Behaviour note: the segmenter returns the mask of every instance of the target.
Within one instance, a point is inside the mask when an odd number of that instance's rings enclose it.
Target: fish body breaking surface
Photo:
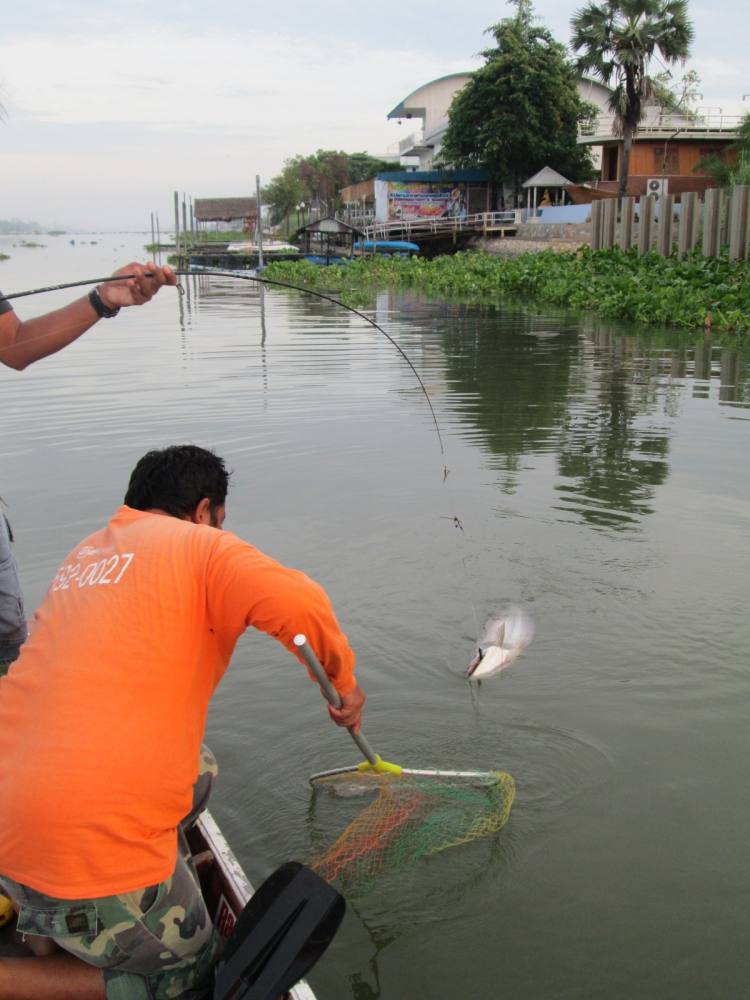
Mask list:
[[[483,635],[478,644],[476,652],[466,670],[466,676],[475,679],[485,678],[501,671],[512,664],[531,642],[534,634],[534,624],[529,615],[517,607],[511,607],[486,621]]]

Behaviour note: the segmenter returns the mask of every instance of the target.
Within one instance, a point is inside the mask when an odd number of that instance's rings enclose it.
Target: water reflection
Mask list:
[[[558,452],[558,471],[564,481],[556,485],[562,504],[557,509],[575,511],[581,519],[592,525],[619,529],[636,526],[642,517],[651,512],[655,488],[664,483],[668,474],[669,433],[667,424],[654,420],[659,404],[659,375],[653,368],[651,355],[642,353],[634,337],[618,336],[609,326],[601,326],[585,333],[576,365],[577,383],[581,388],[577,398],[570,401],[562,424]]]
[[[594,527],[622,530],[635,528],[653,510],[655,493],[669,477],[670,440],[686,399],[715,399],[719,406],[750,409],[750,367],[746,350],[712,342],[709,334],[632,330],[602,320],[531,314],[521,309],[432,302],[418,295],[379,293],[376,306],[379,321],[393,324],[404,317],[404,328],[423,339],[438,332],[442,358],[443,407],[464,426],[465,435],[481,444],[493,456],[493,466],[504,473],[499,486],[505,493],[516,493],[526,458],[551,452],[557,457],[556,508]],[[436,367],[435,356],[422,354],[421,363]],[[436,385],[435,371],[430,369],[430,380]]]
[[[463,437],[480,445],[490,456],[502,492],[513,496],[519,489],[527,462],[540,455],[554,454],[557,472],[552,510],[601,530],[634,530],[653,509],[656,491],[668,481],[670,442],[682,407],[688,399],[715,399],[721,407],[750,408],[750,376],[747,353],[711,341],[710,335],[631,330],[603,320],[530,312],[526,309],[434,301],[410,292],[381,292],[356,303],[364,309],[374,308],[376,320],[397,338],[421,372],[432,398],[443,409],[443,418],[459,424]],[[192,276],[192,296],[186,296],[186,310],[205,313],[257,309],[263,380],[267,382],[267,294],[293,297],[292,326],[300,332],[326,324],[329,334],[371,338],[341,309],[298,292],[269,293],[261,285],[220,276]]]

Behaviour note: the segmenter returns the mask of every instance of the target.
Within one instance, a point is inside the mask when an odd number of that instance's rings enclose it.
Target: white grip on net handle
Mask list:
[[[335,708],[341,708],[341,698],[317,658],[314,652],[308,643],[304,634],[297,634],[294,638],[294,643],[314,674],[327,701]],[[362,733],[355,733],[351,727],[347,727],[352,738],[370,764],[375,765],[379,759]]]

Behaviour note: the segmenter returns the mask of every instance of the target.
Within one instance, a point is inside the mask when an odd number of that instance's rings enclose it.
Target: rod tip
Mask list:
[[[297,634],[294,638],[294,644],[298,647],[304,646],[306,642],[306,638],[304,634]]]

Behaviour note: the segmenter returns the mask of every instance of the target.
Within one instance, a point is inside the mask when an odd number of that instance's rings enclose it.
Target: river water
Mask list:
[[[686,335],[632,328],[523,307],[481,308],[383,292],[367,306],[418,367],[436,409],[445,455],[415,376],[390,344],[361,320],[328,303],[227,278],[201,277],[98,326],[72,348],[19,374],[2,367],[2,493],[9,505],[29,608],[37,605],[63,554],[116,509],[135,460],[150,447],[189,441],[217,449],[234,471],[226,527],[324,583],[358,656],[358,675],[368,695],[364,730],[385,757],[413,767],[499,768],[513,773],[519,791],[510,821],[501,833],[421,862],[353,900],[341,932],[310,978],[321,999],[591,998],[727,998],[747,995],[750,870],[747,861],[750,672],[747,557],[750,532],[750,367],[747,354]],[[254,882],[288,858],[304,860],[340,821],[337,801],[310,797],[308,774],[357,759],[347,735],[330,724],[318,694],[294,659],[265,635],[244,637],[210,711],[208,738],[223,770],[212,808]],[[46,247],[23,248],[19,239],[1,238],[0,288],[7,292],[102,274],[142,254],[144,236],[40,238]],[[484,618],[508,602],[523,603],[538,623],[535,641],[514,667],[476,687],[461,676]],[[71,292],[18,300],[18,314],[29,316],[69,300]]]

